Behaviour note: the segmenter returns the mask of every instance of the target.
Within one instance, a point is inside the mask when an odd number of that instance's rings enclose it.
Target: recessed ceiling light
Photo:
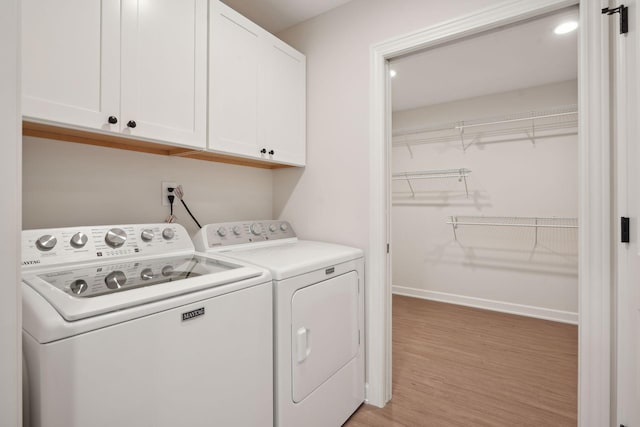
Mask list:
[[[395,70],[391,69],[389,73],[391,78],[392,78],[396,77],[397,73]]]
[[[559,25],[554,29],[554,33],[557,34],[565,34],[570,32],[576,30],[578,26],[578,22],[574,21],[569,21]]]

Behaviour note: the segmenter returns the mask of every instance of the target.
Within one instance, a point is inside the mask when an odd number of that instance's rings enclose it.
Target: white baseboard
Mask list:
[[[578,313],[551,309],[532,306],[492,300],[420,289],[400,286],[392,286],[392,294],[414,297],[430,300],[443,302],[472,307],[501,312],[559,322],[578,325]]]

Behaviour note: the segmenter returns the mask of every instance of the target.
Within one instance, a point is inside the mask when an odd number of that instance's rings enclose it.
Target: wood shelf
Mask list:
[[[23,135],[42,138],[105,147],[160,155],[182,157],[236,165],[268,169],[290,168],[295,166],[280,164],[274,162],[237,157],[230,155],[212,152],[179,147],[116,135],[63,127],[23,120]]]

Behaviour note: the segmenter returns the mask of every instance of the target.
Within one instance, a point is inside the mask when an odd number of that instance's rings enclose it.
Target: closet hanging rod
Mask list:
[[[521,224],[513,223],[515,224],[505,223],[478,223],[458,221],[447,221],[447,224],[451,224],[455,226],[461,225],[468,226],[493,226],[516,227],[520,227],[543,228],[559,228],[576,229],[579,227],[576,225],[563,225],[533,224]]]
[[[576,114],[579,112],[575,111],[574,112],[570,112],[553,114],[536,116],[504,120],[474,124],[466,125],[461,125],[455,126],[455,129],[462,130],[468,128],[478,127],[485,126],[508,123],[534,120],[548,118],[564,116]]]
[[[577,218],[545,217],[484,217],[480,216],[476,217],[462,217],[469,219],[460,221],[459,217],[451,216],[449,221],[445,223],[455,226],[493,226],[516,227],[549,228],[559,228],[576,229],[580,227],[576,224],[566,224],[566,222],[577,222]],[[564,222],[564,224],[540,224],[539,221],[549,221]],[[492,222],[485,222],[482,220],[490,221]],[[507,221],[517,221],[515,222],[506,222]],[[500,222],[500,220],[504,220],[505,222]],[[531,221],[528,223],[525,221]]]
[[[552,118],[555,117],[564,117],[577,114],[579,109],[575,103],[570,105],[558,106],[545,109],[534,110],[530,111],[476,119],[455,121],[455,122],[442,123],[420,128],[414,128],[396,129],[393,133],[393,137],[401,136],[405,136],[431,132],[440,132],[450,130],[456,130],[461,131],[460,127],[474,127],[513,122],[518,122]],[[465,125],[465,122],[470,123]]]
[[[452,178],[462,178],[467,176],[472,172],[468,169],[463,168],[461,169],[437,170],[429,171],[416,171],[395,173],[391,176],[393,180],[420,179],[429,179]]]

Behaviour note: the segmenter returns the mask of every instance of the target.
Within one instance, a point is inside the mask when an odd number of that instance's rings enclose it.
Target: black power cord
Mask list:
[[[198,221],[192,213],[187,205],[183,199],[184,193],[181,185],[178,185],[173,191],[175,194],[179,199],[186,210],[191,217],[199,228],[202,228],[201,224]],[[170,193],[173,189],[169,189]]]

